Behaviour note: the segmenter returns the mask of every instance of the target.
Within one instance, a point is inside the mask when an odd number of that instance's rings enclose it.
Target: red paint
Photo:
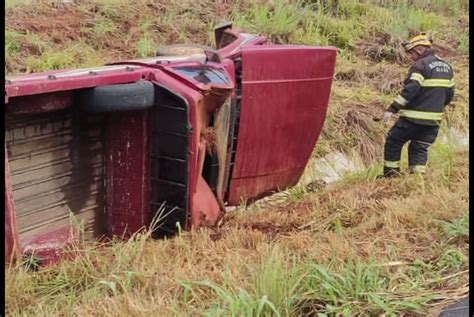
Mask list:
[[[320,133],[325,118],[335,64],[336,51],[332,48],[316,48],[297,46],[267,46],[258,48],[244,48],[242,52],[242,100],[240,121],[235,163],[229,189],[229,205],[239,204],[243,198],[251,201],[265,194],[294,184],[302,174]]]
[[[72,94],[71,91],[63,91],[59,92],[42,94],[27,95],[20,98],[13,98],[10,103],[8,109],[12,114],[31,113],[38,113],[61,110],[61,109],[65,109],[71,106],[73,102]]]
[[[229,197],[229,205],[238,205],[242,203],[248,203],[258,199],[286,189],[287,188],[296,185],[303,172],[302,168],[297,168],[281,172],[278,172],[266,175],[261,175],[257,177],[241,178],[233,179],[231,184],[232,188],[232,197]]]
[[[108,234],[128,237],[132,234],[145,227],[148,223],[148,203],[149,187],[150,163],[148,111],[113,113],[108,116],[106,130],[106,221]]]
[[[32,255],[34,259],[40,260],[41,265],[48,265],[56,263],[64,257],[69,259],[74,257],[74,256],[78,251],[76,246],[79,241],[79,231],[71,226],[66,226],[38,235],[28,240],[22,241],[22,254],[27,255]],[[70,252],[64,252],[68,250]]]
[[[229,75],[231,79],[234,84],[232,88],[234,88],[235,84],[235,65],[233,61],[229,59],[225,59],[222,61],[222,65]]]
[[[86,74],[80,75],[76,75],[70,72],[61,72],[57,71],[38,74],[13,77],[6,77],[12,84],[6,84],[5,89],[6,101],[16,96],[42,94],[52,92],[64,91],[85,88],[95,87],[101,85],[106,85],[135,82],[141,78],[148,70],[135,66],[134,71],[120,70],[109,71],[95,75],[90,75]],[[48,75],[54,75],[59,77],[56,79],[48,79]],[[110,70],[115,68],[118,66],[109,66]]]
[[[192,195],[192,203],[193,207],[191,211],[192,217],[192,227],[196,228],[204,226],[211,226],[215,224],[221,215],[221,211],[218,203],[211,189],[204,179],[200,174],[197,180],[196,188],[196,192]]]
[[[17,227],[15,222],[15,218],[13,197],[10,176],[10,170],[8,162],[7,151],[6,144],[5,147],[5,162],[4,160],[5,168],[5,233],[5,263],[7,264],[11,262],[11,261],[20,257],[20,251],[18,234]]]
[[[164,87],[185,100],[188,106],[189,141],[187,216],[186,228],[215,224],[221,214],[217,200],[202,175],[205,145],[201,138],[201,131],[209,124],[212,114],[233,91],[235,84],[235,64],[229,57],[242,56],[243,74],[241,111],[235,163],[229,186],[229,204],[238,204],[243,199],[254,200],[277,190],[296,184],[302,173],[320,133],[326,112],[335,64],[335,49],[298,46],[260,45],[265,43],[265,38],[258,36],[247,36],[232,30],[226,30],[236,35],[237,40],[218,51],[224,59],[222,63],[206,63],[210,66],[223,68],[231,80],[226,85],[202,84],[173,70],[173,66],[196,65],[196,61],[177,61],[159,65],[151,60],[122,62],[103,67],[66,71],[55,71],[7,78],[10,82],[5,83],[5,100],[9,111],[16,113],[36,113],[54,111],[74,106],[73,90],[105,85],[129,83],[144,79]],[[150,156],[150,131],[148,111],[108,114],[105,139],[106,165],[106,217],[108,233],[112,235],[127,236],[149,224]],[[68,227],[46,232],[27,241],[21,241],[23,252],[35,251],[47,264],[60,258],[60,250],[77,238],[77,233]],[[19,256],[20,251],[7,160],[5,160],[5,257]]]

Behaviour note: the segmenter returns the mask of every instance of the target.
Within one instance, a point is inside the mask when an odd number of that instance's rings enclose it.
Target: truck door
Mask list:
[[[229,185],[226,198],[229,205],[236,205],[244,201],[251,201],[296,184],[303,172],[319,136],[324,122],[329,99],[336,58],[336,49],[332,47],[318,47],[274,45],[256,46],[242,47],[241,64],[241,83],[237,88],[237,118],[234,133],[233,156],[231,165]]]

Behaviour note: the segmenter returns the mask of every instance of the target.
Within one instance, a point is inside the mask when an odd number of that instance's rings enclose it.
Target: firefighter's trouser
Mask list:
[[[434,126],[422,125],[411,122],[402,118],[400,118],[390,130],[386,139],[384,153],[384,173],[387,174],[400,171],[400,165],[401,151],[404,144],[410,141],[408,152],[409,168],[411,173],[423,173],[425,172],[428,155],[428,148],[435,141],[438,134],[439,126]]]

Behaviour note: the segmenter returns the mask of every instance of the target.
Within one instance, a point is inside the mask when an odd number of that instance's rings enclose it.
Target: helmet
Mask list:
[[[428,47],[431,47],[432,45],[433,40],[429,34],[423,32],[416,36],[410,39],[408,43],[404,43],[403,45],[405,49],[407,52],[411,50],[415,47],[420,45]]]

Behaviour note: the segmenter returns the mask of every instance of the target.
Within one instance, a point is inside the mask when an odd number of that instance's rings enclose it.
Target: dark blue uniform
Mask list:
[[[400,158],[403,145],[410,141],[408,150],[410,171],[423,173],[426,167],[428,148],[436,139],[443,114],[444,107],[452,101],[454,94],[453,70],[450,64],[434,54],[432,50],[428,48],[412,66],[404,82],[404,88],[387,110],[394,113],[399,112],[400,118],[390,130],[386,140],[384,154],[384,176],[390,176],[400,171]]]

